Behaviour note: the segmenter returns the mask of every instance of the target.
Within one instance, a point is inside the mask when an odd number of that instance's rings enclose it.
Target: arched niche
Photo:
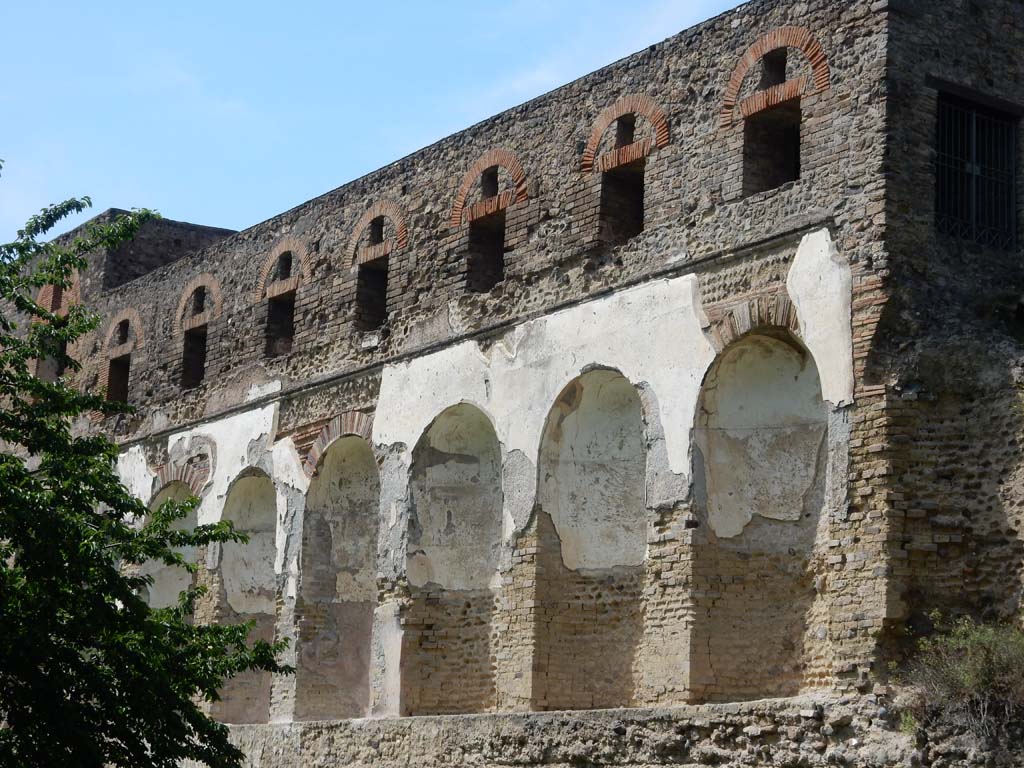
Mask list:
[[[540,505],[551,517],[561,543],[561,556],[566,567],[573,570],[589,570],[642,564],[646,548],[645,473],[646,462],[641,405],[635,388],[625,377],[613,370],[597,370],[582,375],[565,387],[549,413],[540,449],[540,481],[538,493]]]
[[[220,595],[218,618],[223,623],[256,622],[249,639],[272,641],[274,636],[277,583],[275,569],[276,547],[276,492],[270,477],[261,473],[243,475],[230,486],[221,518],[232,522],[236,530],[247,535],[248,542],[230,542],[222,544],[219,567]],[[215,703],[212,714],[216,719],[230,723],[256,723],[269,721],[271,674],[263,672],[247,672],[228,681],[220,692],[221,700]]]
[[[438,416],[419,441],[413,453],[411,488],[413,526],[410,535],[408,567],[410,583],[420,587],[430,584],[453,590],[488,589],[497,569],[502,524],[501,453],[494,429],[486,416],[472,405],[462,404],[448,409]]]
[[[402,707],[404,714],[429,714],[488,711],[495,703],[495,678],[491,650],[491,629],[502,527],[501,451],[489,418],[472,405],[459,404],[438,415],[413,450],[410,483],[411,508],[407,566],[412,598],[403,642],[402,671]]]
[[[367,716],[370,700],[370,659],[373,616],[376,600],[376,560],[378,527],[379,477],[375,455],[365,439],[347,435],[329,445],[308,488],[304,518],[300,573],[299,637],[295,716],[298,720],[333,719]]]
[[[151,577],[152,581],[147,590],[147,601],[151,608],[164,608],[176,605],[181,593],[193,585],[195,577],[184,568],[169,566],[162,562],[150,561],[143,565],[142,573]],[[183,483],[176,481],[167,485],[156,494],[149,505],[150,511],[157,511],[166,501],[183,502],[193,495],[192,490]],[[197,524],[196,511],[192,510],[184,517],[174,522],[171,526],[172,530],[193,530]],[[195,547],[182,547],[177,549],[188,562],[196,561]]]
[[[570,382],[557,398],[548,416],[540,446],[537,509],[537,619],[533,706],[539,709],[580,709],[629,706],[634,698],[633,662],[642,632],[641,600],[647,537],[647,517],[645,497],[646,452],[641,404],[635,387],[616,370],[593,370]]]
[[[812,558],[825,503],[829,406],[823,401],[818,370],[810,353],[786,332],[763,332],[748,335],[728,347],[709,370],[702,387],[694,434],[694,492],[696,507],[706,526],[706,538],[694,556],[694,581],[698,595],[707,595],[695,627],[693,679],[705,698],[722,700],[794,695],[800,691],[811,667],[827,655],[826,640],[807,632],[816,599]]]

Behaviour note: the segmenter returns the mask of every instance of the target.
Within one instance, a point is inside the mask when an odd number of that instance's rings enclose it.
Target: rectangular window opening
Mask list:
[[[206,297],[206,287],[200,286],[193,292],[192,311],[192,316],[198,315],[205,311]]]
[[[356,328],[361,331],[369,331],[378,329],[386,322],[388,314],[387,294],[388,290],[388,259],[384,257],[359,265],[358,269],[356,289]]]
[[[602,240],[609,245],[621,245],[642,232],[644,228],[644,179],[645,161],[641,159],[615,168],[602,174],[602,182],[600,198],[600,223]]]
[[[185,331],[184,338],[183,363],[181,382],[184,389],[198,387],[204,379],[207,353],[207,341],[208,337],[207,325]]]
[[[292,253],[288,250],[279,255],[276,266],[275,275],[275,279],[279,281],[288,279],[292,276],[293,260]]]
[[[131,359],[129,354],[109,360],[106,397],[107,401],[128,402]]]
[[[762,58],[762,74],[758,89],[763,90],[786,82],[788,50],[784,47],[766,53]]]
[[[470,291],[481,293],[489,292],[504,279],[504,264],[506,217],[504,210],[472,220],[469,229],[469,249],[467,263],[467,286]]]
[[[936,227],[941,233],[987,246],[1010,250],[1015,246],[1016,218],[1016,144],[1017,118],[964,100],[941,94],[938,105],[936,135]]]
[[[483,171],[481,178],[481,194],[484,199],[496,196],[499,190],[499,184],[498,169],[496,165]]]
[[[376,245],[384,242],[384,218],[382,217],[377,217],[370,222],[368,240],[369,245]]]
[[[616,128],[615,147],[620,148],[633,143],[635,139],[636,118],[635,114],[630,113],[621,116],[616,121]]]
[[[745,120],[744,133],[744,152],[743,195],[747,196],[770,190],[800,179],[801,112],[799,99],[794,99],[770,109],[755,114]]]
[[[268,304],[265,353],[269,358],[288,354],[292,351],[294,336],[295,292],[291,292],[270,298]]]

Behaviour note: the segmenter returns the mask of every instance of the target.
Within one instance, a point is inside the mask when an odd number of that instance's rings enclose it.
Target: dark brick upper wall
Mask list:
[[[204,226],[167,219],[160,219],[148,223],[131,242],[125,244],[107,255],[104,267],[104,288],[110,289],[142,276],[159,267],[214,244],[235,233],[234,230]]]
[[[235,230],[206,226],[161,218],[149,221],[140,230],[134,239],[114,251],[97,254],[91,261],[85,273],[79,276],[79,293],[92,306],[112,289],[145,275],[160,267],[197,252],[234,234]],[[94,224],[103,225],[126,213],[124,209],[111,208],[99,214],[89,221],[57,237],[56,241],[66,243],[85,234],[85,229]]]
[[[85,286],[85,299],[110,321],[132,307],[142,319],[145,342],[133,358],[130,399],[173,425],[224,409],[250,384],[278,379],[285,390],[316,378],[366,368],[401,355],[607,290],[669,266],[683,268],[730,255],[733,249],[812,222],[829,223],[840,247],[855,264],[882,258],[882,233],[875,228],[883,209],[884,106],[881,99],[885,68],[887,12],[869,0],[788,2],[756,0],[574,82],[478,124],[355,181],[113,289]],[[828,65],[828,78],[821,88],[820,67],[796,52],[788,58],[787,78],[807,78],[802,100],[801,179],[770,191],[743,198],[743,119],[723,126],[722,110],[733,97],[741,105],[758,84],[756,70],[737,87],[734,76],[746,50],[764,36],[793,25],[807,29],[786,39],[816,41]],[[645,231],[622,245],[608,246],[599,230],[600,168],[606,168],[615,128],[612,124],[597,145],[595,170],[582,170],[593,128],[619,102],[637,107],[637,143],[627,154],[645,151]],[[356,263],[368,254],[364,226],[370,211],[390,211],[389,240],[389,319],[380,331],[362,332],[355,327]],[[286,247],[300,254],[293,352],[274,358],[265,357],[266,293],[259,288],[276,253]],[[468,221],[499,204],[504,205],[508,228],[505,279],[487,294],[466,290]],[[183,292],[198,280],[215,289],[220,302],[209,322],[208,371],[203,386],[183,392],[181,385]],[[106,324],[87,348],[83,381],[89,387],[101,382],[106,364]],[[502,160],[499,199],[483,202],[475,173],[496,157]],[[141,415],[124,436],[144,427]]]
[[[941,92],[1020,115],[1024,109],[1024,6],[1017,0],[891,0],[887,90],[886,231],[887,263],[875,265],[887,288],[888,299],[873,341],[872,377],[889,387],[883,443],[876,455],[885,461],[893,490],[887,508],[892,556],[892,618],[919,630],[929,625],[928,613],[937,609],[949,616],[965,612],[1003,618],[1018,616],[1024,576],[1020,532],[1024,522],[1024,486],[1021,482],[1021,448],[1024,426],[1020,404],[1024,359],[1024,260],[1019,238],[1024,175],[1021,159],[1022,125],[1017,121],[1017,246],[1011,249],[986,247],[938,232],[935,206],[937,112]]]
[[[935,224],[936,151],[936,114],[940,91],[999,106],[1011,113],[1024,114],[1024,63],[1020,60],[1024,44],[1024,6],[1014,0],[971,0],[963,1],[900,0],[893,3],[889,75],[889,155],[888,212],[891,223],[887,233],[888,247],[893,257],[892,269],[898,276],[894,283],[904,308],[914,305],[914,321],[894,330],[893,337],[918,335],[934,322],[964,322],[947,310],[951,302],[958,305],[991,299],[1001,292],[1007,295],[1012,310],[1024,286],[1024,264],[1021,259],[1020,238],[1016,249],[988,248],[938,233]],[[1021,123],[1017,126],[1018,231],[1024,197],[1024,165],[1019,151],[1024,134]]]

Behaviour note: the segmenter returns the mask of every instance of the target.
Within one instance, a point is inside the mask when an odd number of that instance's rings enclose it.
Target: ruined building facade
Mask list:
[[[102,328],[79,345],[82,384],[139,407],[135,414],[81,424],[113,434],[123,447],[119,470],[132,491],[149,501],[198,495],[197,523],[229,519],[251,539],[192,553],[210,590],[197,621],[254,619],[259,637],[288,639],[295,676],[251,675],[232,681],[213,710],[266,766],[299,758],[388,764],[388,748],[428,764],[454,749],[467,762],[505,762],[575,722],[600,733],[601,749],[626,749],[615,721],[653,730],[650,709],[810,695],[854,701],[877,694],[903,635],[935,607],[1008,617],[1020,609],[1023,477],[1019,383],[1024,320],[1016,150],[1024,101],[1024,8],[1012,0],[755,0],[239,233],[158,220],[121,251],[100,255],[70,291],[42,298],[54,308],[79,299],[103,314]],[[187,576],[153,567],[152,603],[172,600]],[[532,755],[533,762],[570,762],[565,739]]]

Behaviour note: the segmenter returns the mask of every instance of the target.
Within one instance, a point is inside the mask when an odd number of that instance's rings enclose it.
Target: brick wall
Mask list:
[[[877,271],[889,296],[866,360],[866,377],[885,393],[872,399],[871,435],[876,453],[860,484],[876,486],[871,505],[885,514],[893,565],[889,599],[892,649],[902,644],[904,626],[915,632],[930,628],[930,611],[1020,620],[1021,467],[1020,371],[1024,353],[1017,309],[1024,287],[1020,245],[1006,249],[980,245],[940,233],[936,224],[936,131],[939,96],[946,94],[1017,116],[1024,102],[1017,51],[1024,42],[1019,3],[929,3],[910,1],[892,4],[887,93],[890,151],[887,167],[886,241],[889,261]],[[1018,231],[1023,173],[1018,153],[1016,166]],[[1022,146],[1019,120],[1015,140]]]
[[[935,112],[941,87],[1024,105],[1016,59],[1024,26],[1019,4],[856,0],[793,3],[756,0],[241,232],[219,239],[112,286],[91,272],[82,276],[81,295],[110,323],[135,311],[141,333],[133,345],[130,399],[142,407],[137,417],[97,425],[152,451],[174,429],[236,409],[256,389],[255,403],[278,403],[277,435],[303,447],[340,413],[374,413],[382,368],[473,337],[486,346],[512,324],[667,274],[696,274],[711,337],[720,354],[748,330],[798,334],[799,324],[779,310],[796,244],[811,229],[825,227],[852,271],[855,399],[829,415],[829,506],[789,552],[761,545],[775,533],[756,527],[740,547],[710,537],[705,513],[688,492],[644,514],[650,537],[642,567],[585,576],[564,567],[543,512],[507,543],[491,589],[461,591],[379,577],[380,597],[402,603],[402,698],[406,713],[457,712],[735,699],[826,689],[870,691],[905,624],[918,625],[932,607],[1009,616],[1020,609],[1020,398],[1023,280],[1020,253],[966,245],[936,236],[932,206]],[[784,106],[799,123],[799,176],[767,191],[766,168],[751,165],[772,150],[749,141],[761,118]],[[206,377],[194,390],[181,389],[182,307],[198,280],[211,291]],[[290,351],[267,357],[268,301],[294,291],[295,332]],[[359,269],[386,259],[386,317],[360,323]],[[110,355],[103,330],[83,345],[83,385],[102,386]],[[643,226],[615,229],[636,197],[614,174],[643,168]],[[275,288],[271,267],[283,249],[301,255],[293,282]],[[470,274],[483,223],[501,258]],[[406,541],[384,539],[378,557],[406,561]],[[777,315],[738,328],[760,306]],[[307,606],[310,633],[324,615]],[[779,71],[762,69],[766,53]]]

